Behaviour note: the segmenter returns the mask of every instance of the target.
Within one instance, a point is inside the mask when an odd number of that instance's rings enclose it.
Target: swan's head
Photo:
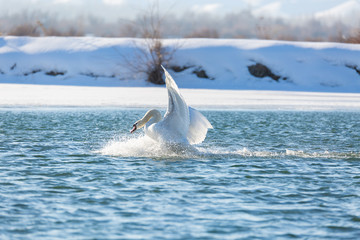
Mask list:
[[[141,128],[145,126],[146,122],[142,119],[138,121],[133,124],[133,127],[131,131],[129,132],[132,133],[136,131],[136,130]]]
[[[131,133],[135,132],[137,129],[137,125],[135,124],[133,124],[133,127],[131,131],[129,132]]]
[[[132,130],[130,132],[132,133],[136,131],[136,130],[141,128],[144,127],[147,122],[152,118],[154,118],[153,122],[159,122],[161,119],[161,115],[159,111],[155,109],[151,109],[153,110],[150,110],[145,114],[143,118],[134,123],[133,126]]]

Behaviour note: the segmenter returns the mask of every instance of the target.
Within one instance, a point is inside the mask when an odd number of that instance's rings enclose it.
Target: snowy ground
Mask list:
[[[360,45],[332,43],[315,43],[228,39],[187,39],[183,40],[164,40],[166,47],[176,47],[177,51],[168,67],[174,66],[187,67],[184,71],[178,72],[169,70],[190,105],[207,108],[282,109],[360,109]],[[163,107],[167,104],[165,86],[158,87],[145,81],[145,76],[136,72],[130,73],[126,65],[126,61],[135,61],[137,56],[136,46],[141,45],[141,40],[137,39],[98,38],[90,37],[75,38],[47,37],[39,38],[17,37],[1,37],[0,42],[0,106],[82,106]],[[258,63],[264,65],[280,78],[276,81],[270,77],[259,78],[252,75],[248,67]],[[202,70],[211,78],[200,78],[193,72]]]
[[[167,92],[165,88],[123,87],[90,87],[68,86],[35,85],[21,84],[0,84],[0,107],[47,106],[45,107],[58,106],[91,106],[106,107],[110,106],[131,108],[138,107],[153,108],[157,107],[162,108],[166,108],[167,104]],[[180,89],[181,92],[189,105],[195,107],[203,109],[239,109],[306,110],[360,110],[360,94],[342,93],[297,92],[291,91],[267,91],[233,90],[197,89]]]

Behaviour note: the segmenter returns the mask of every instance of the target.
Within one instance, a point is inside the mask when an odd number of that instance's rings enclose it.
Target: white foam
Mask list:
[[[166,158],[170,157],[181,158],[196,157],[202,154],[195,148],[190,145],[186,146],[172,145],[161,144],[144,135],[141,135],[137,137],[122,137],[109,141],[99,152],[104,155],[118,156],[127,157],[138,157],[161,158]]]
[[[234,151],[229,149],[221,148],[212,148],[204,149],[206,148],[197,147],[202,156],[215,156],[232,157],[249,158],[253,157],[262,158],[287,158],[291,157],[300,158],[321,158],[344,159],[349,159],[356,158],[356,159],[360,158],[360,152],[332,152],[328,151],[314,152],[309,152],[302,150],[292,150],[288,149],[277,151],[258,151],[249,149],[245,147]]]
[[[360,153],[352,152],[331,152],[327,151],[315,152],[307,152],[303,150],[291,150],[287,149],[284,151],[252,151],[246,148],[244,148],[234,152],[234,154],[237,154],[244,157],[277,157],[281,158],[290,157],[311,158],[326,158],[341,159],[360,158]]]
[[[360,158],[360,152],[331,152],[327,151],[315,152],[307,152],[303,150],[292,150],[288,149],[281,151],[258,151],[249,149],[245,147],[237,150],[231,150],[226,148],[216,147],[204,147],[203,145],[197,146],[171,146],[159,143],[144,135],[127,137],[121,136],[116,139],[110,140],[103,148],[98,151],[100,154],[113,156],[130,157],[161,158],[219,158],[217,157],[228,158],[236,157],[243,158],[292,158],[321,158],[344,159]]]
[[[146,156],[155,155],[161,153],[161,149],[159,145],[149,138],[145,136],[141,136],[135,138],[123,137],[119,139],[115,139],[110,141],[99,151],[101,154],[115,156],[122,156],[126,157],[139,156]]]

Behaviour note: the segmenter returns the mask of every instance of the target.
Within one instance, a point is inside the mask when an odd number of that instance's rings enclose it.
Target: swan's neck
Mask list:
[[[160,121],[161,121],[162,117],[160,111],[156,110],[157,109],[152,109],[147,112],[142,119],[138,121],[137,126],[138,124],[138,128],[140,128],[144,127],[146,123],[153,124],[151,123],[156,123]]]

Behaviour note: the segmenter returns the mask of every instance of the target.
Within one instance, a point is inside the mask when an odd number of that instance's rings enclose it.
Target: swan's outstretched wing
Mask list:
[[[186,140],[189,127],[190,123],[189,109],[184,99],[180,93],[178,88],[175,82],[169,73],[164,69],[166,80],[165,78],[166,85],[168,92],[168,104],[167,111],[161,124],[163,128],[164,127],[174,136],[182,138]]]
[[[202,115],[199,111],[190,107],[189,106],[190,124],[188,131],[187,138],[190,144],[198,144],[202,142],[206,137],[207,132],[209,128],[213,128],[211,124],[207,119],[206,117]]]

